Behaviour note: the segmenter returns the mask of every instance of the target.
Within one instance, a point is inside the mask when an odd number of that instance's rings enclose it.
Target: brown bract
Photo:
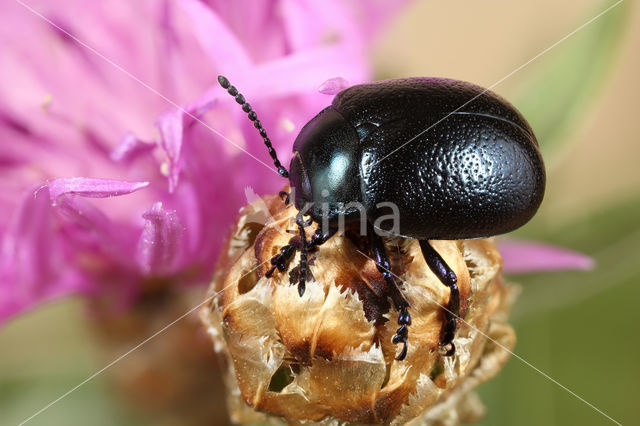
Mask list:
[[[454,424],[460,421],[472,421],[482,414],[482,406],[469,390],[496,374],[506,360],[515,341],[514,331],[506,322],[506,313],[515,293],[501,280],[501,258],[491,240],[433,241],[433,246],[457,274],[461,293],[462,317],[454,340],[457,350],[455,356],[443,357],[439,342],[449,291],[433,274],[425,263],[416,239],[386,238],[386,245],[403,292],[410,304],[409,351],[404,362],[393,359],[400,348],[390,342],[397,327],[397,313],[383,294],[385,283],[368,252],[366,241],[354,234],[337,235],[309,255],[312,275],[301,298],[295,285],[298,269],[299,253],[291,260],[286,271],[266,278],[272,256],[296,234],[294,206],[286,206],[277,196],[267,196],[244,208],[222,252],[209,293],[211,300],[202,310],[201,317],[214,342],[215,349],[226,356],[228,400],[234,423],[269,421],[277,423],[318,422],[387,423]],[[308,227],[307,239],[316,228]]]

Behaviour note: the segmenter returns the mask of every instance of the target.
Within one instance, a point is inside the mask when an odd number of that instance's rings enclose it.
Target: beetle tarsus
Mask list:
[[[398,312],[398,325],[400,326],[391,341],[395,344],[403,343],[403,347],[400,353],[395,360],[402,361],[406,357],[408,349],[408,326],[411,325],[411,318],[408,309],[410,306],[398,286],[391,272],[390,267],[391,267],[382,238],[370,227],[369,231],[372,254],[378,270],[382,275],[387,285],[388,294]]]
[[[444,352],[444,356],[451,356],[455,354],[456,348],[454,343],[452,342],[449,343],[450,348]]]
[[[452,269],[448,266],[444,260],[431,245],[428,240],[419,240],[420,245],[423,255],[428,266],[440,281],[450,289],[450,296],[448,306],[444,311],[445,318],[441,334],[441,346],[445,347],[450,345],[450,349],[445,353],[445,356],[452,356],[455,352],[455,346],[453,341],[457,327],[457,319],[460,313],[460,302],[459,289],[457,285],[457,278]]]
[[[297,214],[296,221],[300,233],[300,237],[302,241],[299,268],[298,292],[301,298],[305,291],[306,286],[307,270],[308,266],[307,259],[307,249],[308,251],[306,235],[304,228],[312,222],[304,221],[304,216],[301,211]]]
[[[314,223],[311,217],[305,221],[303,216],[299,212],[295,219],[298,226],[299,235],[302,241],[301,244],[295,244],[291,241],[286,245],[281,248],[279,253],[272,257],[271,262],[272,266],[265,274],[266,277],[271,277],[275,271],[284,272],[286,268],[287,263],[294,254],[296,250],[301,249],[298,288],[299,295],[302,297],[305,292],[308,266],[308,259],[307,254],[309,249],[316,247],[321,245],[333,236],[337,232],[338,228],[331,228],[326,232],[322,232],[319,226],[311,238],[307,240],[304,228]],[[279,194],[281,198],[286,195],[288,198],[289,194],[285,191],[281,191]]]
[[[280,248],[280,253],[272,257],[271,261],[272,267],[265,273],[265,277],[270,278],[276,269],[280,272],[284,272],[286,265],[288,261],[295,252],[296,247],[292,244],[288,244]]]
[[[406,340],[404,341],[403,342],[403,348],[400,353],[396,358],[396,360],[401,361],[405,359],[408,349],[408,345]]]
[[[396,331],[396,333],[392,339],[393,344],[403,343],[403,347],[400,353],[395,359],[399,361],[404,360],[407,354],[408,349],[408,345],[407,341],[408,337],[408,328],[407,326],[411,324],[411,318],[406,306],[399,310],[398,323],[400,326]]]

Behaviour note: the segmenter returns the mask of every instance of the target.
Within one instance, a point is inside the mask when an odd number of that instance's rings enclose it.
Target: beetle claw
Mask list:
[[[402,341],[403,345],[403,347],[400,353],[395,359],[398,361],[400,361],[404,360],[407,354],[408,349],[408,345],[406,339]]]
[[[405,359],[408,349],[408,327],[411,323],[411,318],[407,308],[407,306],[403,306],[400,310],[398,318],[398,325],[400,325],[392,339],[392,344],[397,344],[402,343],[403,347],[399,355],[394,359],[401,361]]]
[[[265,276],[268,278],[270,278],[273,274],[275,271],[276,267],[274,264],[265,274]]]
[[[443,345],[441,347],[441,352],[440,352],[442,355],[447,357],[452,356],[455,354],[456,350],[455,344],[452,342],[447,343],[449,344]],[[449,346],[449,349],[445,349],[446,346]]]

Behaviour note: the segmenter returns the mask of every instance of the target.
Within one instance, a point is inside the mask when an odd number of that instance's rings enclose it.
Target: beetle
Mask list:
[[[408,327],[411,323],[410,307],[392,273],[383,237],[390,236],[417,239],[427,265],[450,292],[440,340],[446,356],[455,354],[454,338],[460,311],[460,301],[456,275],[428,240],[452,240],[488,237],[509,232],[523,225],[532,218],[542,201],[545,187],[545,169],[534,132],[520,113],[504,99],[486,89],[470,83],[444,78],[413,78],[395,79],[353,86],[339,92],[330,104],[302,128],[293,145],[293,154],[288,171],[282,166],[260,121],[241,93],[223,76],[218,76],[219,83],[241,106],[260,133],[280,175],[289,179],[297,214],[296,222],[303,244],[288,243],[272,258],[268,278],[277,270],[283,273],[289,260],[297,250],[301,251],[298,290],[301,297],[304,293],[307,276],[307,251],[319,246],[336,234],[342,222],[346,228],[355,228],[365,215],[371,254],[386,283],[386,294],[398,312],[398,328],[392,343],[404,345],[395,359],[403,360],[407,353]],[[400,222],[391,227],[378,220],[390,214],[383,205],[397,206]],[[319,226],[308,241],[304,228],[315,222]],[[289,203],[289,193],[281,193]]]

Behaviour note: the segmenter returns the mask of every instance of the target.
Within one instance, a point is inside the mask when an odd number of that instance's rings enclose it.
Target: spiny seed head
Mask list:
[[[295,229],[296,208],[275,195],[265,197],[244,208],[222,251],[210,290],[212,301],[203,308],[200,317],[213,339],[216,350],[226,355],[228,361],[227,382],[233,421],[238,423],[274,421],[273,415],[290,422],[337,422],[403,424],[412,420],[431,421],[458,419],[468,421],[480,410],[469,390],[496,374],[506,360],[515,340],[513,330],[506,322],[506,313],[513,299],[511,288],[501,283],[501,258],[491,240],[431,241],[434,247],[457,274],[461,305],[461,317],[455,338],[456,354],[445,358],[440,343],[449,291],[434,275],[425,263],[416,239],[385,239],[394,274],[401,278],[402,290],[410,305],[411,325],[398,327],[398,313],[386,298],[377,297],[384,291],[385,282],[372,259],[362,254],[367,241],[352,233],[334,236],[316,250],[308,252],[311,275],[302,298],[296,286],[300,253],[296,254],[283,272],[276,271],[269,279],[264,275],[271,266],[269,261],[293,236],[288,230]],[[405,361],[394,360],[399,349],[391,340],[396,333],[403,336],[408,333],[409,349]],[[317,226],[313,224],[306,229],[308,240]]]

